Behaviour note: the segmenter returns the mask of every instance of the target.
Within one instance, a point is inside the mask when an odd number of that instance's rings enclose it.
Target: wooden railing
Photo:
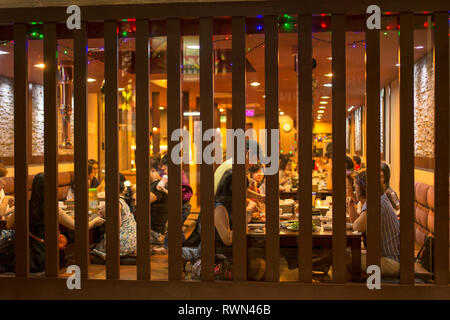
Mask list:
[[[318,1],[275,1],[226,3],[125,5],[81,7],[82,27],[73,32],[75,76],[74,80],[76,212],[76,262],[80,267],[83,280],[83,290],[67,290],[64,279],[58,279],[57,220],[57,95],[56,23],[63,23],[67,16],[64,7],[0,9],[0,23],[13,23],[14,56],[15,150],[16,248],[16,277],[0,277],[0,284],[8,285],[9,290],[0,290],[0,297],[57,298],[210,298],[413,298],[418,297],[449,298],[449,181],[449,67],[448,2],[436,0],[386,1]],[[299,238],[299,283],[279,283],[279,236],[278,175],[267,176],[267,192],[266,283],[247,282],[247,253],[245,211],[245,192],[234,192],[233,197],[233,283],[214,282],[213,166],[202,163],[201,168],[202,282],[181,282],[181,166],[169,161],[169,282],[150,281],[149,153],[149,59],[148,42],[152,19],[166,19],[167,43],[167,66],[168,136],[181,126],[180,87],[180,63],[181,18],[199,17],[200,53],[200,106],[203,132],[213,127],[213,17],[232,16],[232,129],[245,129],[245,16],[264,14],[265,54],[265,101],[266,129],[278,129],[278,38],[277,15],[285,13],[298,14],[298,113],[299,136],[298,140],[300,225]],[[382,290],[368,290],[365,284],[346,283],[345,153],[346,107],[346,15],[355,14],[363,17],[369,4],[377,4],[385,11],[400,12],[400,99],[401,117],[400,172],[401,208],[401,285],[384,285]],[[434,12],[435,66],[435,244],[435,284],[414,285],[414,175],[413,78],[414,14],[418,11]],[[312,14],[331,11],[333,89],[332,93],[333,157],[333,284],[312,284],[311,270],[312,246],[311,222],[312,112],[311,70],[312,50]],[[119,244],[118,115],[118,51],[117,20],[131,17],[136,19],[137,209],[137,281],[116,281],[120,276]],[[87,151],[87,22],[104,20],[105,67],[106,207],[108,218],[106,223],[107,247],[106,280],[88,280]],[[45,228],[46,272],[44,278],[30,278],[27,189],[29,147],[27,93],[27,23],[33,21],[44,21],[45,181]],[[367,103],[368,230],[367,234],[368,264],[380,265],[380,108],[380,30],[366,30],[366,81]],[[245,190],[245,164],[233,164],[233,190]],[[172,151],[176,143],[169,140],[168,153]]]

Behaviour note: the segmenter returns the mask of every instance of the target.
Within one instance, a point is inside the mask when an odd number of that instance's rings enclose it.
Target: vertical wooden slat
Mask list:
[[[233,190],[238,191],[233,193],[232,213],[233,215],[232,223],[233,237],[232,241],[233,245],[233,280],[238,281],[245,281],[247,277],[246,218],[246,193],[241,190],[246,190],[245,169],[245,164],[238,164],[236,160],[238,159],[238,154],[243,152],[243,150],[238,150],[238,143],[234,143],[232,175],[232,186]],[[232,118],[233,130],[241,129],[245,131],[245,109],[246,101],[245,92],[246,76],[245,72],[246,58],[245,17],[233,17],[232,22]]]
[[[214,280],[215,244],[214,238],[215,236],[214,213],[214,173],[213,166],[202,161],[200,172],[201,188],[201,216],[202,264],[201,277],[203,281],[209,281]],[[213,70],[214,66],[213,61],[213,22],[212,18],[200,18],[199,26],[200,34],[200,109],[202,128],[202,134],[214,127],[214,85]],[[203,141],[202,151],[211,142]]]
[[[153,128],[157,128],[160,129],[160,112],[159,108],[160,104],[160,92],[152,92],[152,106],[151,111],[152,129],[152,143],[153,147],[152,154],[155,155],[159,154],[160,150],[160,134],[159,130],[158,132],[153,131]]]
[[[401,210],[400,229],[400,237],[401,269],[400,276],[402,284],[410,284],[414,283],[414,138],[414,88],[413,84],[414,74],[414,54],[413,50],[414,44],[414,15],[411,13],[400,13],[400,73],[399,77],[400,81],[400,161],[400,206]]]
[[[28,162],[29,152],[28,147],[29,141],[28,137],[29,127],[28,88],[28,50],[27,41],[26,24],[14,24],[14,177],[15,209],[15,255],[16,277],[28,277],[29,273],[29,225],[27,188],[28,172]]]
[[[43,28],[44,32],[44,100],[44,151],[45,193],[44,197],[45,219],[45,239],[46,277],[57,277],[58,269],[58,243],[57,239],[58,225],[58,201],[57,197],[58,187],[58,164],[57,160],[58,152],[58,123],[57,119],[58,113],[58,109],[56,104],[57,94],[57,54],[56,23],[45,23]]]
[[[87,125],[88,121],[87,110],[87,87],[86,83],[87,77],[87,23],[82,21],[81,29],[74,31],[74,128],[75,152],[74,156],[75,182],[75,238],[76,264],[81,268],[81,278],[88,278],[89,251],[88,214],[88,167],[87,163],[88,157],[88,132]]]
[[[104,23],[105,72],[105,132],[105,157],[106,173],[105,177],[106,187],[106,238],[107,236],[106,247],[107,256],[106,263],[106,275],[107,279],[120,279],[120,260],[119,256],[120,250],[119,225],[120,214],[119,213],[119,189],[118,146],[118,103],[117,98],[118,76],[117,72],[118,60],[117,31],[117,22],[114,20],[109,20]]]
[[[278,143],[276,146],[277,150],[271,150],[271,142],[274,137],[271,130],[276,129],[277,131],[279,127],[278,104],[278,27],[277,16],[264,16],[265,43],[265,123],[267,132],[266,155],[278,154]],[[280,249],[279,230],[279,175],[277,170],[276,174],[266,176],[266,272],[265,281],[279,282],[279,253]]]
[[[346,151],[345,135],[346,125],[346,67],[345,14],[334,14],[331,19],[332,37],[332,109],[333,146],[332,169],[332,178],[333,184],[332,188],[333,202],[333,234],[332,238],[333,258],[333,277],[335,282],[346,282],[346,275],[346,205],[345,201],[346,167],[345,163]]]
[[[136,140],[137,190],[137,209],[136,213],[137,227],[137,280],[149,280],[151,271],[150,258],[151,249],[150,246],[150,185],[149,148],[150,117],[149,100],[149,32],[148,19],[141,19],[136,21]]]
[[[174,131],[181,128],[181,78],[180,70],[181,60],[180,43],[181,39],[180,20],[175,18],[169,18],[167,22],[167,98],[168,114],[170,114],[171,120],[167,122],[168,152],[169,157],[168,174],[170,182],[168,186],[169,198],[169,203],[168,207],[169,215],[168,221],[169,231],[169,280],[180,280],[182,271],[181,250],[182,241],[181,240],[181,211],[182,207],[181,196],[181,166],[174,163],[171,156],[173,148],[180,142],[171,140],[171,136]]]
[[[435,194],[435,250],[434,254],[435,260],[435,280],[437,285],[448,285],[449,281],[449,178],[448,180],[449,172],[449,111],[450,107],[449,100],[449,89],[450,85],[449,76],[449,55],[448,16],[448,12],[435,12],[435,19],[436,26],[435,31],[435,172],[434,176]]]
[[[313,127],[312,100],[312,19],[311,15],[299,15],[298,20],[298,102],[297,120],[299,136],[298,141],[298,163],[300,164],[299,173],[299,186],[298,190],[299,208],[299,241],[298,245],[299,249],[299,282],[312,282],[312,202],[311,198],[312,192],[312,131]]]
[[[376,265],[380,266],[381,225],[380,206],[381,187],[380,176],[380,47],[379,30],[366,30],[366,86],[367,98],[366,131],[367,147],[367,165],[367,252],[367,266],[372,265]]]

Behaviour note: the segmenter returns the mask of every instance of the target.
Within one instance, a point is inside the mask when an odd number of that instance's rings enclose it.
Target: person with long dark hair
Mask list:
[[[400,224],[396,214],[387,196],[383,193],[380,200],[381,202],[380,210],[381,222],[381,274],[384,276],[396,276],[399,274],[400,266]],[[358,173],[354,181],[356,200],[361,202],[363,204],[361,212],[358,216],[356,210],[356,206],[354,202],[349,211],[349,215],[353,225],[353,230],[365,233],[367,232],[367,209],[366,194],[367,190],[366,183],[367,179],[366,170]],[[362,250],[361,262],[362,270],[366,271],[366,251]]]
[[[400,202],[398,197],[395,191],[391,188],[389,184],[390,180],[390,171],[389,166],[385,163],[381,163],[381,168],[380,177],[383,190],[390,202],[393,208],[398,211],[400,208]]]

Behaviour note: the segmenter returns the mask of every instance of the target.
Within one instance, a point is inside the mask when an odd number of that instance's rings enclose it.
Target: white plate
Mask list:
[[[265,224],[253,223],[249,223],[248,225],[249,229],[260,229],[265,227]]]

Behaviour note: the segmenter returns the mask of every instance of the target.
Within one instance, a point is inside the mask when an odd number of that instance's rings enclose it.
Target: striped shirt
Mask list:
[[[389,200],[385,193],[381,197],[381,213],[380,211],[381,219],[381,257],[386,257],[400,262],[400,223],[394,210]],[[362,211],[367,211],[367,201],[363,206]]]

